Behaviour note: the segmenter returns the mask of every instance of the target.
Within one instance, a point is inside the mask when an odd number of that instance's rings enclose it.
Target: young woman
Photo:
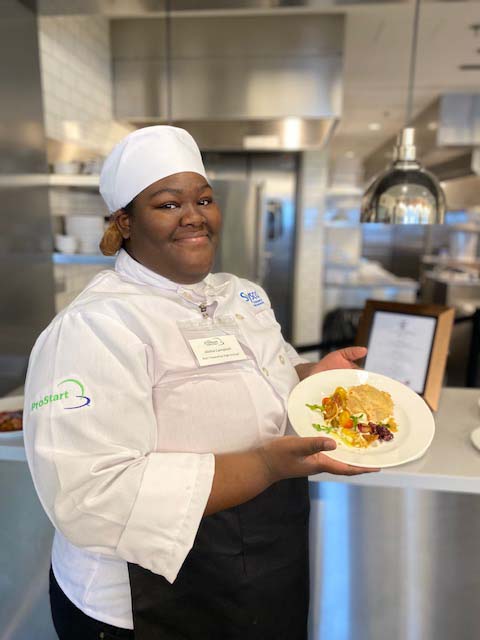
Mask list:
[[[56,530],[52,553],[51,598],[53,619],[59,638],[209,639],[305,640],[308,605],[308,475],[324,472],[349,475],[367,471],[336,462],[321,453],[335,447],[334,441],[322,437],[301,439],[289,434],[286,412],[287,395],[302,377],[330,368],[351,367],[366,351],[357,347],[333,353],[315,365],[304,362],[283,339],[265,292],[255,284],[226,273],[211,274],[222,218],[206,176],[197,145],[185,130],[157,125],[131,133],[115,147],[103,166],[99,187],[113,217],[102,243],[105,253],[119,252],[114,271],[101,272],[40,336],[31,355],[26,385],[25,438],[29,464],[38,494]]]

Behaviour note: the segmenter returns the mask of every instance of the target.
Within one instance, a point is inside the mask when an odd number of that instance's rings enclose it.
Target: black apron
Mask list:
[[[249,502],[202,519],[194,544],[172,585],[165,578],[135,564],[128,564],[136,640],[306,640],[309,590],[308,559],[308,519],[309,511],[308,480],[303,478],[280,481]]]

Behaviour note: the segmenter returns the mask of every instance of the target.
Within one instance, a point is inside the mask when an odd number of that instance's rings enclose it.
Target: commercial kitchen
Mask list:
[[[113,269],[115,257],[102,255],[97,247],[110,215],[99,193],[99,174],[105,157],[116,142],[140,127],[167,123],[188,130],[199,144],[209,179],[223,214],[222,236],[213,271],[230,272],[260,284],[268,294],[285,339],[310,362],[359,340],[367,301],[426,309],[423,313],[452,313],[441,356],[427,349],[431,372],[437,366],[441,377],[423,395],[433,411],[436,432],[430,447],[420,458],[370,474],[348,477],[321,474],[310,477],[310,640],[471,640],[480,637],[480,622],[477,612],[480,595],[480,436],[471,435],[480,424],[480,83],[480,4],[469,0],[398,0],[379,2],[360,0],[205,0],[88,0],[4,0],[0,7],[0,149],[1,231],[0,410],[14,409],[11,398],[21,399],[30,352],[40,332],[103,270]],[[44,512],[32,484],[22,440],[0,433],[1,526],[0,640],[54,640],[55,634],[49,612],[48,579],[53,527]],[[432,177],[428,186],[441,214],[424,221],[419,207],[408,211],[400,225],[385,217],[366,222],[367,190],[404,152]],[[394,361],[387,375],[400,374]]]

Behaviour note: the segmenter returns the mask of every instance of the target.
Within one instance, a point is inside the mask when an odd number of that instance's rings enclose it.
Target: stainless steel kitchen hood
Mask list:
[[[441,180],[448,206],[450,210],[456,210],[478,208],[480,207],[480,148],[478,147],[463,152],[463,153],[432,167],[432,169],[438,177]]]
[[[170,8],[172,12],[192,15],[206,13],[213,15],[237,13],[282,13],[295,12],[330,11],[351,5],[364,5],[373,4],[380,1],[396,4],[404,2],[409,0],[170,0]],[[167,0],[70,0],[66,2],[60,2],[56,0],[36,0],[39,13],[43,15],[67,15],[98,14],[113,18],[150,17],[161,17],[166,13],[167,5]]]
[[[475,148],[480,147],[480,94],[454,93],[442,95],[434,101],[413,120],[411,126],[415,128],[417,155],[422,164],[435,172],[437,167],[439,172],[438,177],[443,180],[471,173],[471,160],[466,160],[466,155],[470,156]],[[384,169],[391,156],[391,150],[395,142],[394,136],[372,153],[365,161],[365,176],[367,180],[372,176]]]
[[[200,148],[205,151],[269,151],[302,150],[320,147],[328,143],[337,123],[336,118],[308,119],[297,119],[290,119],[218,121],[214,120],[194,121],[175,120],[174,124],[185,129],[190,132],[197,142]],[[139,126],[146,126],[154,124],[153,120],[134,122]]]
[[[162,18],[111,20],[111,31],[115,116],[118,120],[140,125],[170,122],[186,128],[197,138],[202,149],[221,150],[286,150],[318,148],[327,142],[341,114],[342,100],[342,61],[344,22],[343,15],[221,16],[171,18],[170,47],[166,56],[166,20]]]
[[[423,165],[431,171],[442,183],[447,200],[448,209],[460,209],[480,205],[480,95],[463,93],[442,95],[416,117],[412,124],[416,132],[416,143],[418,156]],[[393,142],[393,138],[385,143],[367,158],[364,164],[366,180],[380,171],[388,164]]]

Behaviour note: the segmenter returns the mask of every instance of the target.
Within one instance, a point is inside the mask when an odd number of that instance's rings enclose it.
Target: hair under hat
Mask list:
[[[103,165],[100,176],[100,192],[110,212],[114,213],[128,204],[142,191],[155,182],[173,174],[183,172],[194,172],[206,177],[200,151],[193,137],[184,129],[163,125],[157,125],[139,129],[129,134],[116,145],[107,157]],[[100,244],[101,251],[107,255],[115,255],[122,243],[122,237],[114,222],[111,222],[104,235]]]

